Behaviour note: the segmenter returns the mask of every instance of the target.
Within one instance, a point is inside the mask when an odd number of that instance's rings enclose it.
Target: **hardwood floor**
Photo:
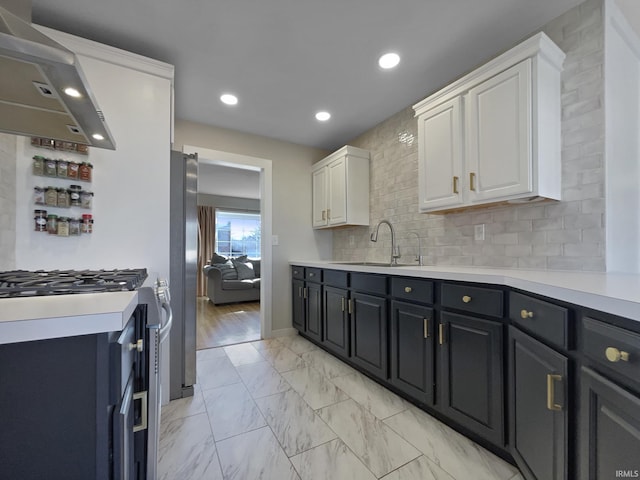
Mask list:
[[[216,306],[209,302],[207,297],[197,297],[197,339],[196,346],[197,350],[230,345],[238,343],[260,340],[260,302],[247,302]]]

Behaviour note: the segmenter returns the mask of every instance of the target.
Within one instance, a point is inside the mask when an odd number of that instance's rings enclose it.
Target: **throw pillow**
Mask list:
[[[237,262],[247,263],[248,259],[248,257],[247,255],[243,255],[235,258],[234,260],[239,261]]]
[[[218,254],[214,252],[214,253],[211,259],[211,264],[222,264],[226,263],[228,259],[225,257]]]
[[[255,278],[253,267],[252,263],[244,263],[235,259],[232,260],[232,261],[238,275],[238,280],[253,279]]]

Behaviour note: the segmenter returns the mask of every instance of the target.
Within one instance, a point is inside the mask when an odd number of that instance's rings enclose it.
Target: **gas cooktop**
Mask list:
[[[120,270],[64,270],[42,271],[28,271],[20,270],[0,272],[0,298],[90,293],[134,290],[140,287],[147,277],[147,269],[124,269]]]

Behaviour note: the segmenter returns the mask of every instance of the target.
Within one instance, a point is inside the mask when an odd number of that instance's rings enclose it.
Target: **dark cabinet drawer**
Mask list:
[[[640,384],[640,334],[607,324],[591,318],[585,317],[583,321],[583,348],[586,356],[632,381],[637,385]]]
[[[530,332],[539,337],[565,349],[568,349],[568,324],[569,310],[545,301],[534,298],[515,292],[511,292],[510,297],[509,316],[512,323]]]
[[[393,297],[400,299],[416,302],[432,304],[433,302],[433,282],[425,280],[419,279],[396,277],[391,278],[391,289]]]
[[[304,267],[296,266],[292,266],[292,278],[297,279],[304,279]]]
[[[311,268],[307,267],[306,269],[305,267],[305,280],[314,282],[318,282],[318,283],[322,281],[322,270],[318,268]]]
[[[441,302],[442,306],[495,317],[503,317],[503,293],[501,290],[463,285],[443,283],[441,293]]]
[[[383,295],[387,295],[387,277],[382,275],[358,273],[351,273],[351,289],[358,291]]]
[[[331,270],[324,270],[324,282],[325,284],[341,288],[347,288],[348,284],[348,272],[343,271]]]

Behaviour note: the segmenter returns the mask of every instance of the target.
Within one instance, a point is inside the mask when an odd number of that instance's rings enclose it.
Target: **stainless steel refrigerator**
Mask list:
[[[181,152],[171,151],[170,188],[170,280],[171,302],[173,313],[173,325],[170,338],[170,372],[169,395],[172,400],[193,395],[193,386],[196,381],[196,285],[197,263],[197,189],[198,163],[197,155],[188,155]]]

